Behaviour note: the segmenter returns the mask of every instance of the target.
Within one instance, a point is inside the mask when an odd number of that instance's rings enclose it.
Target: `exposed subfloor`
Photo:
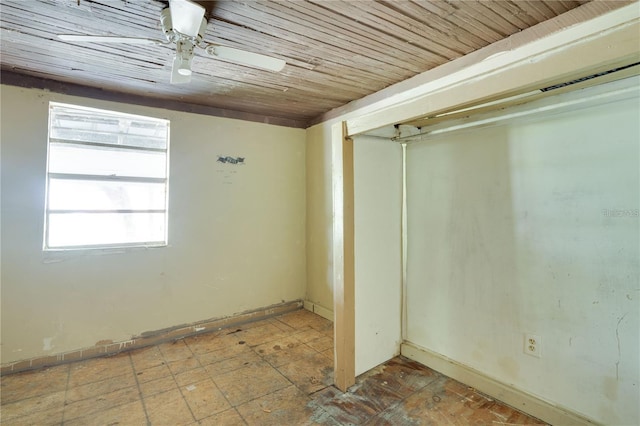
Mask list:
[[[332,386],[333,331],[331,322],[307,311],[298,311],[232,329],[197,336],[117,355],[6,376],[1,379],[1,424],[6,425],[250,425],[441,425],[503,425],[543,423],[419,364],[402,357],[397,357],[359,377],[355,386],[345,395]]]

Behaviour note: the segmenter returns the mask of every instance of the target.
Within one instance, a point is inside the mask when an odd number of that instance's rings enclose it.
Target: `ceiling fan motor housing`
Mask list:
[[[174,43],[187,40],[192,42],[196,46],[202,43],[207,26],[207,20],[203,16],[198,33],[198,34],[194,37],[181,33],[174,28],[171,15],[171,11],[169,6],[161,11],[161,16],[160,20],[163,32],[168,41]]]

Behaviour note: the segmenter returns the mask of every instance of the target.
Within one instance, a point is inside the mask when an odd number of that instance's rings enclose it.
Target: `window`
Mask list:
[[[133,246],[162,246],[167,244],[168,154],[169,121],[56,103],[50,103],[44,250]]]

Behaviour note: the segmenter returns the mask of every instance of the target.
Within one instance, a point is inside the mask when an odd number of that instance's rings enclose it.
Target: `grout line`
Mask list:
[[[254,354],[258,356],[260,360],[264,362],[277,372],[286,380],[300,392],[311,400],[312,400],[309,396],[305,391],[301,389],[286,376],[275,366],[270,362],[263,356],[254,349],[257,347],[266,344],[278,341],[279,337],[275,339],[263,342],[257,345],[250,346],[252,345],[247,344],[247,346]],[[286,334],[287,332],[287,335],[279,338],[293,337],[295,338],[294,335],[302,332],[299,328],[293,327],[279,320],[279,316],[285,315],[288,313],[285,313],[271,318],[274,319],[287,326],[291,329],[290,331],[284,330],[279,330]],[[245,401],[238,405],[243,405],[252,401],[265,397],[265,396],[281,390],[286,388],[281,388],[268,394],[262,395],[252,399]],[[300,341],[298,341],[299,344],[305,346],[309,348],[317,354],[324,356],[322,353]],[[217,388],[217,384],[211,375],[207,372],[210,378],[213,380]],[[324,387],[317,390],[319,391],[331,385],[325,385]],[[226,359],[231,359],[238,356],[238,355],[230,357]],[[229,403],[234,408],[238,407]],[[200,365],[201,365],[199,358],[197,360]],[[290,364],[289,363],[281,365],[281,367],[285,365]],[[244,417],[238,412],[243,419],[244,421]],[[308,326],[311,328],[315,330],[315,328]],[[290,362],[296,361],[295,359]],[[243,368],[242,366],[237,369]],[[318,391],[314,391],[314,393]]]
[[[149,417],[148,412],[145,401],[145,397],[143,396],[140,384],[138,378],[137,372],[130,353],[128,355],[129,359],[133,372],[135,382],[138,389],[139,394],[145,416],[147,422],[147,426],[151,426],[151,422]]]
[[[191,347],[186,341],[185,344],[189,349],[196,360],[198,364],[205,372],[207,376],[213,383],[216,388],[227,402],[231,408],[231,409],[235,410],[242,420],[247,424],[247,423],[243,416],[238,412],[233,404],[229,400],[222,390],[218,385],[212,376],[207,370],[205,365],[203,365],[198,355],[195,354],[191,348]],[[214,337],[215,338],[219,337],[219,335]],[[222,411],[227,411],[226,409]],[[215,351],[210,351],[213,352]],[[219,362],[221,361],[216,361]]]
[[[249,348],[258,356],[268,365],[273,369],[292,385],[299,391],[301,391],[300,390],[295,383],[294,383],[286,376],[276,367],[257,352],[255,350],[253,346]],[[255,398],[253,399],[257,399],[263,397],[264,395],[263,396]],[[262,344],[270,343],[271,342],[266,342]],[[259,345],[258,345],[254,347],[256,347],[261,346]]]
[[[132,403],[136,401],[127,401],[122,403],[107,406],[99,410],[88,413],[86,413],[68,420],[75,420],[92,415],[96,415],[105,411],[124,406]],[[123,388],[118,389],[91,397],[85,398],[81,400],[75,401],[71,404],[73,404],[91,399],[95,399],[100,397],[102,395],[109,395],[134,386],[128,386]]]
[[[65,419],[67,406],[89,400],[98,398],[103,395],[109,395],[132,387],[134,386],[127,386],[104,392],[91,396],[79,399],[67,404],[68,392],[72,386],[70,384],[70,378],[73,364],[66,364],[69,368],[68,372],[63,411],[62,426],[67,421],[75,420],[79,418],[85,417],[88,415],[96,415],[102,412],[129,404],[136,401],[128,401],[118,404],[108,406],[88,414],[83,414],[78,417],[69,419]],[[105,379],[85,382],[72,387],[75,388],[97,384],[111,380],[114,378],[123,377],[127,374],[119,374]],[[137,379],[130,355],[126,354],[132,366],[132,372],[137,384]],[[76,362],[76,364],[82,364],[84,360]],[[142,400],[143,406],[146,415],[146,408]],[[140,391],[139,385],[138,390]]]
[[[381,415],[385,412],[391,409],[396,407],[401,404],[410,397],[428,387],[442,376],[439,372],[435,377],[433,377],[424,385],[419,387],[403,398],[399,400],[390,406],[381,411],[369,420],[371,420]]]
[[[306,396],[311,400],[312,400],[309,395],[324,389],[331,385],[326,385],[320,389],[311,393],[306,392],[294,383],[286,376],[279,370],[279,367],[284,367],[284,366],[296,361],[301,358],[291,360],[290,362],[283,364],[278,367],[272,364],[268,361],[262,356],[254,350],[254,346],[250,348],[268,364],[293,385],[298,391],[302,393]],[[292,337],[297,340],[295,337],[296,334],[300,334],[301,332],[299,328],[288,326],[294,329],[290,332],[286,332],[289,334],[285,337]],[[298,340],[299,345],[305,346],[313,351],[317,354],[324,357],[324,355],[319,351],[303,342]],[[262,344],[269,343],[270,342],[265,342]],[[312,326],[311,328],[315,330]],[[283,324],[285,323],[281,321]],[[256,347],[261,345],[257,345]]]
[[[245,343],[251,352],[252,352],[263,362],[272,368],[293,386],[299,389],[290,379],[285,376],[274,366],[268,361],[259,353],[254,349],[257,347],[266,344],[274,342],[278,340],[278,337],[273,340],[269,340],[261,343],[257,345],[252,346],[247,343]],[[236,405],[232,405],[237,411],[237,407],[248,403],[264,397],[268,395],[286,388],[287,387],[282,388],[274,391],[264,395],[258,396],[254,398],[244,401]],[[247,421],[238,410],[238,413],[245,422]],[[286,333],[290,333],[289,331],[281,330],[281,331]],[[244,367],[244,366],[237,369],[228,372],[235,371]],[[237,357],[238,355],[235,356],[227,359],[231,359]],[[291,328],[295,330],[292,326]],[[239,342],[241,340],[238,338]]]
[[[61,419],[60,425],[63,426],[64,424],[64,420],[66,411],[67,403],[67,399],[69,388],[71,371],[71,367],[69,364],[67,367],[68,371],[67,372],[67,380],[65,388],[65,394],[63,403],[63,407]]]
[[[165,355],[158,344],[158,349],[166,365],[168,370],[176,385],[181,395],[183,400],[192,416],[194,422],[198,422],[198,421],[183,393],[181,387],[178,383],[175,376],[176,376],[171,369]],[[184,338],[180,338],[171,342],[167,342],[164,344],[175,344],[178,342],[182,342],[186,346],[193,356],[195,356],[191,350],[191,349],[184,340]],[[187,359],[177,360],[175,361],[183,361]],[[158,394],[164,393],[163,391]],[[170,391],[164,391],[169,392]]]
[[[239,412],[237,407],[241,405],[247,404],[252,401],[254,401],[257,399],[262,398],[270,394],[265,394],[246,401],[241,402],[240,404],[236,405],[231,404],[231,401],[227,400],[231,406],[237,412],[240,417],[245,423],[246,424],[248,424],[247,419],[245,419],[243,415]],[[266,360],[250,346],[246,343],[245,343],[251,352],[252,352],[257,355],[260,360],[263,361],[273,368],[270,363]],[[239,370],[240,369],[244,367],[241,367],[237,368],[237,369],[225,372],[224,374]],[[218,385],[212,376],[211,380],[215,383],[217,388]],[[228,359],[233,359],[241,355],[236,355]],[[221,389],[220,391],[224,396],[224,391],[223,393]],[[209,372],[206,373],[210,376]],[[240,341],[239,338],[238,341]],[[269,392],[272,393],[274,392]]]

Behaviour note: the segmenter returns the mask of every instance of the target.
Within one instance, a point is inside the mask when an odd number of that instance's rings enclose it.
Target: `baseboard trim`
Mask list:
[[[324,318],[333,322],[334,320],[334,315],[333,311],[326,308],[311,301],[305,300],[304,303],[304,309],[308,310],[311,312],[315,313]]]
[[[600,423],[585,417],[568,409],[556,405],[550,402],[508,385],[487,376],[481,372],[457,362],[444,356],[412,343],[404,341],[401,345],[401,354],[406,357],[418,362],[447,376],[459,381],[520,410],[553,425],[564,425],[587,426],[600,425]]]
[[[108,341],[103,344],[58,354],[27,359],[4,364],[0,368],[0,376],[47,367],[94,358],[114,355],[121,352],[128,351],[162,343],[181,339],[187,337],[239,326],[301,309],[303,305],[303,300],[295,300],[257,309],[226,317],[215,318],[149,332],[145,332],[126,341],[116,342]]]

